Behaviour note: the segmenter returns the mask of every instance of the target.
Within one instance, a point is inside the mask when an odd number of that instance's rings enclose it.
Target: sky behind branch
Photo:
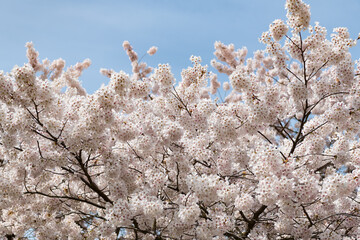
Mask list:
[[[0,22],[2,31],[0,42],[0,68],[7,72],[11,70],[14,65],[23,65],[26,61],[25,42],[32,41],[39,52],[41,59],[47,58],[51,60],[63,58],[69,66],[88,58],[92,59],[92,66],[86,70],[81,78],[82,83],[89,93],[94,92],[103,83],[107,83],[108,79],[99,73],[99,68],[110,68],[116,71],[124,70],[130,74],[131,70],[130,62],[121,46],[124,40],[130,41],[140,58],[152,46],[157,46],[160,50],[153,56],[146,56],[143,60],[151,66],[156,67],[158,63],[169,63],[176,78],[179,79],[181,70],[190,65],[189,56],[194,55],[202,56],[203,64],[210,64],[214,50],[213,45],[215,41],[221,41],[226,44],[233,43],[236,48],[248,47],[250,57],[254,51],[266,48],[257,41],[263,32],[267,31],[270,23],[276,19],[286,20],[285,0],[178,0],[104,0],[100,1],[88,0],[64,0],[60,1],[50,0],[0,0],[1,6]],[[305,0],[311,7],[311,24],[317,21],[328,29],[328,36],[334,27],[348,27],[352,38],[356,38],[360,30],[360,25],[357,17],[360,11],[360,0]],[[360,44],[351,50],[354,59],[360,58]]]

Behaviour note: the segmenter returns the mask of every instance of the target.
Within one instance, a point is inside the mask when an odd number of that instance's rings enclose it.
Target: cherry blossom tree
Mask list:
[[[215,43],[215,59],[210,63],[218,72],[228,75],[229,82],[222,83],[223,90],[232,92],[222,101],[213,96],[221,86],[215,74],[195,56],[190,57],[192,65],[181,72],[181,82],[176,83],[169,64],[160,64],[153,69],[139,59],[129,42],[125,41],[122,46],[131,60],[132,74],[107,69],[100,71],[111,80],[93,94],[88,94],[79,81],[82,71],[91,65],[88,59],[66,69],[64,59],[40,61],[32,43],[26,43],[28,62],[22,67],[17,66],[9,73],[0,72],[0,235],[5,239],[21,239],[30,228],[37,239],[229,239],[237,240],[250,239],[360,239],[360,197],[357,191],[360,179],[360,67],[352,58],[348,48],[355,46],[357,39],[351,39],[346,28],[336,28],[328,38],[327,30],[318,23],[310,26],[310,7],[300,0],[286,0],[287,21],[276,19],[260,38],[267,48],[248,58],[246,48],[236,50],[233,44]],[[147,53],[152,56],[158,48],[152,46]]]

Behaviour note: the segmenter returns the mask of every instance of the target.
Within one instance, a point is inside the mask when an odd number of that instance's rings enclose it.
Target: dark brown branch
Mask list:
[[[328,162],[322,166],[318,168],[314,171],[316,173],[321,171],[329,166],[333,166],[335,165],[331,162]]]
[[[179,165],[177,161],[176,163],[177,170],[176,181],[176,187],[175,187],[168,185],[167,187],[170,189],[174,190],[178,192],[180,191],[179,186],[179,173],[180,175]]]
[[[281,127],[282,128],[281,131],[285,133],[292,142],[294,142],[294,141],[291,135],[286,131],[288,123],[290,122],[290,120],[283,125],[282,124],[279,118],[278,120],[279,124]]]
[[[249,223],[250,222],[242,211],[240,211],[240,214],[245,222]]]
[[[285,35],[285,37],[289,40],[301,51],[302,51],[302,48],[295,43],[288,35]]]
[[[273,144],[264,134],[259,131],[257,131],[261,136],[271,144]]]
[[[304,110],[303,116],[301,120],[299,130],[297,135],[296,136],[295,141],[294,139],[292,147],[288,155],[289,156],[293,153],[294,153],[295,150],[301,139],[302,140],[303,140],[302,135],[303,128],[311,112],[307,112],[308,108],[308,102],[306,99]]]
[[[328,97],[335,95],[344,94],[349,94],[349,92],[334,92],[336,93],[332,93],[326,94],[320,98],[317,102],[311,105],[310,106],[309,110],[307,111],[311,112],[320,102]]]
[[[300,42],[301,55],[303,66],[303,75],[305,86],[306,87],[307,87],[308,81],[306,73],[306,64],[305,55],[304,57],[305,50],[303,48],[303,42],[301,32],[299,32]]]
[[[228,237],[230,239],[238,240],[242,240],[245,238],[239,237],[233,233],[229,232],[227,232],[223,234],[225,235],[224,236]]]
[[[316,74],[330,61],[328,60],[313,74],[311,73],[308,79],[309,82],[312,78],[312,77],[316,76]]]
[[[90,201],[86,199],[83,199],[70,196],[66,196],[52,195],[37,191],[29,191],[26,186],[26,192],[23,193],[26,194],[36,194],[44,196],[51,198],[58,199],[67,199],[77,201],[83,202],[94,206],[102,209],[106,209],[105,207],[96,203]]]
[[[82,151],[80,150],[78,155],[74,156],[77,160],[79,165],[80,165],[81,169],[84,173],[86,177],[86,179],[85,179],[82,177],[79,178],[88,186],[88,187],[94,191],[104,200],[112,204],[113,202],[105,193],[101,191],[97,185],[92,179],[90,175],[87,170],[87,169],[82,161],[82,159],[81,155]]]
[[[131,145],[127,142],[128,145],[134,153],[138,159],[142,159],[143,161],[143,157],[140,156]]]
[[[187,107],[187,106],[183,101],[177,92],[174,86],[173,88],[175,92],[176,93],[171,92],[174,96],[182,105],[185,110],[186,110],[190,117],[191,115],[192,117],[191,113]]]
[[[287,71],[291,73],[294,77],[302,83],[304,82],[294,73],[288,68],[286,68]]]
[[[34,132],[44,138],[54,142],[55,143],[60,146],[67,150],[74,156],[78,163],[86,178],[86,180],[84,177],[80,177],[81,181],[85,183],[88,187],[97,193],[101,198],[107,202],[112,203],[114,202],[105,194],[105,193],[101,191],[97,185],[92,179],[92,178],[88,172],[88,170],[82,160],[82,155],[81,157],[82,150],[80,150],[78,154],[71,152],[66,146],[64,142],[59,143],[57,138],[47,130],[46,129],[46,133],[50,136],[47,136],[41,133],[35,129],[33,129]],[[42,128],[44,126],[43,125],[39,119],[39,113],[37,109],[37,105],[34,103],[35,104],[36,116],[29,110],[27,109],[30,114],[37,122]],[[89,156],[90,158],[90,153]]]
[[[7,240],[14,240],[16,236],[13,234],[6,234],[5,237]]]
[[[22,147],[21,149],[20,147],[22,146],[18,147],[13,147],[14,149],[19,151],[23,151]],[[1,142],[0,145],[3,145]]]
[[[327,121],[325,121],[325,122],[321,124],[307,133],[302,136],[300,140],[301,141],[307,136],[312,133],[316,131],[318,129],[325,125],[325,124],[329,122]]]
[[[308,228],[309,228],[315,224],[313,223],[305,208],[302,204],[301,206],[302,208],[304,213],[306,216],[309,222]]]
[[[244,235],[245,238],[249,235],[251,231],[255,226],[255,224],[256,224],[258,220],[260,215],[264,212],[267,207],[266,205],[262,205],[253,215],[252,219],[247,223],[247,227],[245,232]]]
[[[257,131],[260,135],[266,139],[270,144],[273,144],[264,134],[259,131]],[[284,159],[286,159],[285,155],[280,151],[280,153]]]
[[[323,218],[315,222],[314,225],[316,225],[318,223],[333,217],[339,216],[343,216],[352,217],[360,218],[360,215],[353,214],[349,213],[338,213],[336,214],[330,215]]]

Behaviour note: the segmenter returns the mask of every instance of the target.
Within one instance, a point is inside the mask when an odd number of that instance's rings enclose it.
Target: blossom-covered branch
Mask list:
[[[211,64],[218,72],[227,76],[229,81],[220,83],[216,74],[197,56],[190,56],[191,65],[181,72],[181,78],[177,82],[168,63],[152,68],[143,61],[157,52],[157,47],[151,47],[141,58],[128,41],[124,41],[123,47],[129,57],[132,73],[110,69],[99,70],[110,80],[93,94],[88,94],[79,81],[83,71],[91,65],[88,59],[67,68],[63,59],[41,61],[33,43],[26,43],[28,63],[16,67],[9,73],[0,72],[0,238],[11,239],[22,238],[30,228],[37,239],[197,239],[201,240],[216,239],[246,240],[251,239],[360,239],[360,198],[357,190],[360,183],[360,89],[359,63],[353,60],[349,49],[355,46],[358,39],[351,39],[347,28],[335,28],[329,38],[326,29],[316,22],[311,26],[309,5],[300,0],[286,0],[287,20],[275,19],[260,38],[266,49],[257,51],[251,57],[245,47],[236,50],[234,44],[215,43],[215,58]],[[221,85],[227,95],[219,101],[214,95],[219,94]]]

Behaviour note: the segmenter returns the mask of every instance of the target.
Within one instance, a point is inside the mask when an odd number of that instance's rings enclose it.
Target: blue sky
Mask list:
[[[68,66],[89,57],[92,61],[92,66],[86,70],[81,78],[82,83],[89,93],[94,92],[103,83],[107,83],[109,79],[99,74],[99,68],[111,68],[117,71],[123,70],[130,73],[131,69],[129,60],[122,48],[122,42],[128,39],[141,57],[151,46],[158,46],[158,52],[153,56],[146,56],[143,60],[150,65],[156,67],[158,63],[169,63],[178,80],[181,70],[190,65],[189,58],[192,54],[201,56],[204,64],[210,65],[210,61],[213,57],[213,43],[218,40],[227,44],[234,43],[236,48],[247,47],[251,56],[255,50],[265,48],[257,41],[262,32],[267,30],[270,23],[276,19],[286,19],[285,0],[129,0],[104,0],[100,1],[90,0],[0,0],[1,7],[0,20],[1,31],[0,44],[0,68],[7,72],[11,70],[14,65],[21,65],[26,62],[25,49],[24,45],[28,41],[32,41],[39,52],[41,59],[46,58],[52,60],[62,57]],[[305,0],[311,7],[312,18],[311,23],[319,21],[321,25],[327,27],[329,34],[336,27],[343,26],[348,27],[352,38],[356,38],[360,30],[359,18],[360,8],[360,0]],[[360,58],[360,44],[351,50],[355,60]]]

